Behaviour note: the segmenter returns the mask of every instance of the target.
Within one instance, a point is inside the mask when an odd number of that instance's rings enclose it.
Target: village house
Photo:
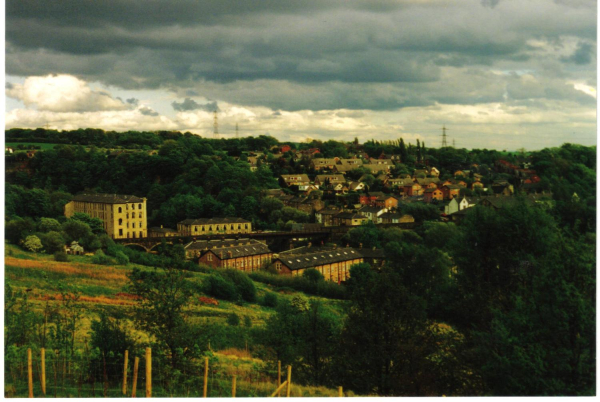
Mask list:
[[[366,187],[365,183],[360,182],[356,181],[352,181],[348,183],[348,187],[349,191],[357,191],[355,192],[363,191],[367,188]]]
[[[288,187],[294,185],[305,185],[310,184],[310,181],[308,175],[304,174],[295,174],[293,175],[281,175],[280,178],[280,185]]]
[[[314,158],[311,162],[310,167],[315,170],[318,171],[326,169],[331,170],[333,170],[337,163],[338,158]]]
[[[437,188],[427,188],[424,192],[424,200],[426,203],[430,203],[434,200],[438,200],[439,201],[443,200],[443,191]]]
[[[246,272],[252,272],[257,271],[271,262],[272,256],[271,250],[264,244],[256,240],[238,241],[229,244],[225,244],[221,247],[215,247],[201,252],[198,261],[199,264],[204,264],[216,268],[227,268],[234,269]]]
[[[410,197],[411,196],[417,196],[422,195],[424,191],[422,187],[419,183],[414,182],[406,185],[405,185],[403,189],[404,189],[403,194]]]
[[[389,195],[385,195],[383,196],[378,197],[375,201],[375,206],[388,209],[397,208],[398,206],[398,201],[399,201],[397,196]]]
[[[64,206],[65,216],[68,218],[79,212],[88,214],[91,218],[99,218],[103,223],[103,227],[109,237],[114,239],[133,238],[142,238],[147,237],[147,229],[146,198],[142,198],[131,195],[109,194],[89,194],[85,193],[74,196],[72,200]]]
[[[367,222],[368,220],[366,217],[360,214],[351,212],[341,212],[333,216],[333,222],[334,226],[359,226]]]
[[[385,249],[378,249],[374,247],[371,249],[363,248],[361,244],[358,250],[359,254],[363,257],[365,263],[368,263],[373,269],[378,271],[384,266],[386,259]]]
[[[289,252],[280,253],[278,257],[273,262],[276,271],[284,275],[301,276],[308,269],[315,269],[323,275],[325,280],[340,283],[345,281],[349,278],[351,266],[365,261],[358,250],[346,247],[337,249],[321,250],[314,251],[308,248],[300,252],[289,253]]]
[[[401,178],[389,178],[385,184],[386,187],[392,189],[397,188],[399,191],[403,192],[405,186],[413,185],[413,181],[411,179]]]
[[[381,223],[381,219],[380,217],[383,213],[388,212],[388,209],[374,206],[370,206],[366,205],[368,206],[364,206],[358,210],[359,214],[364,216],[370,221],[376,223]]]
[[[416,182],[421,185],[423,189],[430,188],[438,188],[438,183],[441,181],[436,177],[434,178],[420,178],[416,179]]]
[[[514,189],[513,185],[505,181],[497,181],[499,182],[494,182],[491,186],[491,187],[493,194],[505,196],[510,196],[514,194]]]
[[[322,209],[315,212],[315,217],[316,221],[324,226],[334,226],[334,219],[333,217],[339,213],[340,213],[340,209],[330,208],[324,208],[326,209]]]
[[[344,184],[346,183],[346,179],[344,175],[338,174],[331,174],[327,175],[317,175],[314,182],[316,186],[322,186],[326,183],[333,184]]]
[[[177,228],[180,236],[190,236],[216,234],[233,234],[252,233],[252,223],[242,218],[213,218],[187,219],[178,223]]]
[[[374,164],[366,163],[361,166],[361,168],[371,171],[370,172],[370,174],[375,175],[376,175],[382,172],[385,173],[389,172],[389,167],[388,165],[380,164]]]
[[[404,215],[400,213],[396,213],[389,212],[382,214],[380,217],[383,224],[387,224],[408,223],[414,223],[415,221],[413,216],[409,215]]]
[[[454,198],[459,196],[460,192],[461,186],[460,186],[453,184],[449,184],[451,185],[446,185],[442,186],[441,191],[443,192],[444,198],[445,199],[449,199]]]

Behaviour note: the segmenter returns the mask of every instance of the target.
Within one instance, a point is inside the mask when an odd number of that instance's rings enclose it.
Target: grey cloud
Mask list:
[[[481,0],[481,4],[486,7],[492,8],[496,7],[496,5],[501,1],[499,0]]]
[[[6,82],[5,85],[5,89],[12,89],[14,87],[12,83],[8,82]]]
[[[171,104],[174,110],[179,111],[183,111],[202,110],[210,112],[219,111],[218,105],[216,101],[205,104],[199,104],[195,101],[189,98],[185,98],[184,101],[180,102],[179,103],[175,101]]]
[[[138,109],[141,114],[143,115],[150,116],[157,116],[160,114],[151,108],[146,106],[143,106]]]
[[[583,65],[591,63],[594,54],[595,46],[587,42],[579,42],[576,49],[572,55],[568,57],[561,58],[562,61],[574,63],[579,65]]]
[[[137,106],[139,104],[139,100],[135,98],[128,98],[130,99],[126,99],[126,103],[131,104],[129,105]]]

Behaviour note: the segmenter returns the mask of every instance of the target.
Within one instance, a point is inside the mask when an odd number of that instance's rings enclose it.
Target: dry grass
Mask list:
[[[252,359],[252,357],[251,353],[247,350],[243,350],[235,348],[230,348],[219,351],[218,354],[228,356],[234,356],[238,358]]]
[[[97,280],[116,281],[124,283],[128,280],[123,270],[119,270],[113,267],[101,266],[91,264],[69,263],[50,261],[28,260],[5,256],[5,265],[9,265],[15,267],[25,269],[42,269],[48,271],[71,275],[84,276]]]

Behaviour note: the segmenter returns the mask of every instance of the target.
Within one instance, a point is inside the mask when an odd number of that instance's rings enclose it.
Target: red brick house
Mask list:
[[[428,203],[432,202],[434,200],[443,200],[444,196],[442,191],[440,189],[434,188],[429,188],[424,191],[424,201]]]
[[[450,184],[452,185],[444,185],[441,189],[443,193],[444,197],[444,199],[451,199],[455,197],[458,197],[460,193],[461,186]]]
[[[399,199],[394,196],[390,195],[386,195],[384,196],[378,197],[375,202],[375,206],[389,209],[398,207],[398,200]]]
[[[404,195],[409,196],[415,196],[422,195],[423,193],[423,189],[421,185],[417,183],[412,183],[404,187]]]

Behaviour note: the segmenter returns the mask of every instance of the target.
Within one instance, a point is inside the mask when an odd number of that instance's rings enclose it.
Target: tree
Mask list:
[[[64,238],[62,234],[56,231],[51,231],[47,233],[40,234],[40,239],[42,243],[44,249],[46,253],[51,254],[64,250],[65,242]]]
[[[37,236],[33,235],[28,235],[25,239],[23,243],[23,247],[27,250],[33,252],[40,252],[43,248],[43,246],[40,240]]]
[[[97,234],[96,235],[105,233],[102,219],[96,218],[91,218],[88,214],[77,212],[69,219],[82,222],[89,226],[93,234]]]
[[[173,369],[177,369],[182,361],[193,354],[194,348],[190,348],[194,341],[189,338],[192,333],[191,327],[187,320],[186,310],[193,292],[193,286],[185,279],[186,271],[180,271],[170,268],[151,271],[142,271],[138,268],[134,268],[128,275],[130,282],[129,286],[131,292],[141,298],[136,306],[136,323],[141,327],[156,337],[156,346],[163,351],[167,351],[170,356],[170,362]]]
[[[90,236],[93,236],[91,229],[87,224],[79,220],[68,219],[65,223],[62,224],[62,230],[65,234],[65,239],[69,244],[73,241],[77,241],[82,243],[82,240]]]
[[[61,230],[61,225],[57,220],[50,218],[46,218],[42,217],[38,225],[38,229],[42,232],[46,233],[52,231],[53,231],[57,232]]]

